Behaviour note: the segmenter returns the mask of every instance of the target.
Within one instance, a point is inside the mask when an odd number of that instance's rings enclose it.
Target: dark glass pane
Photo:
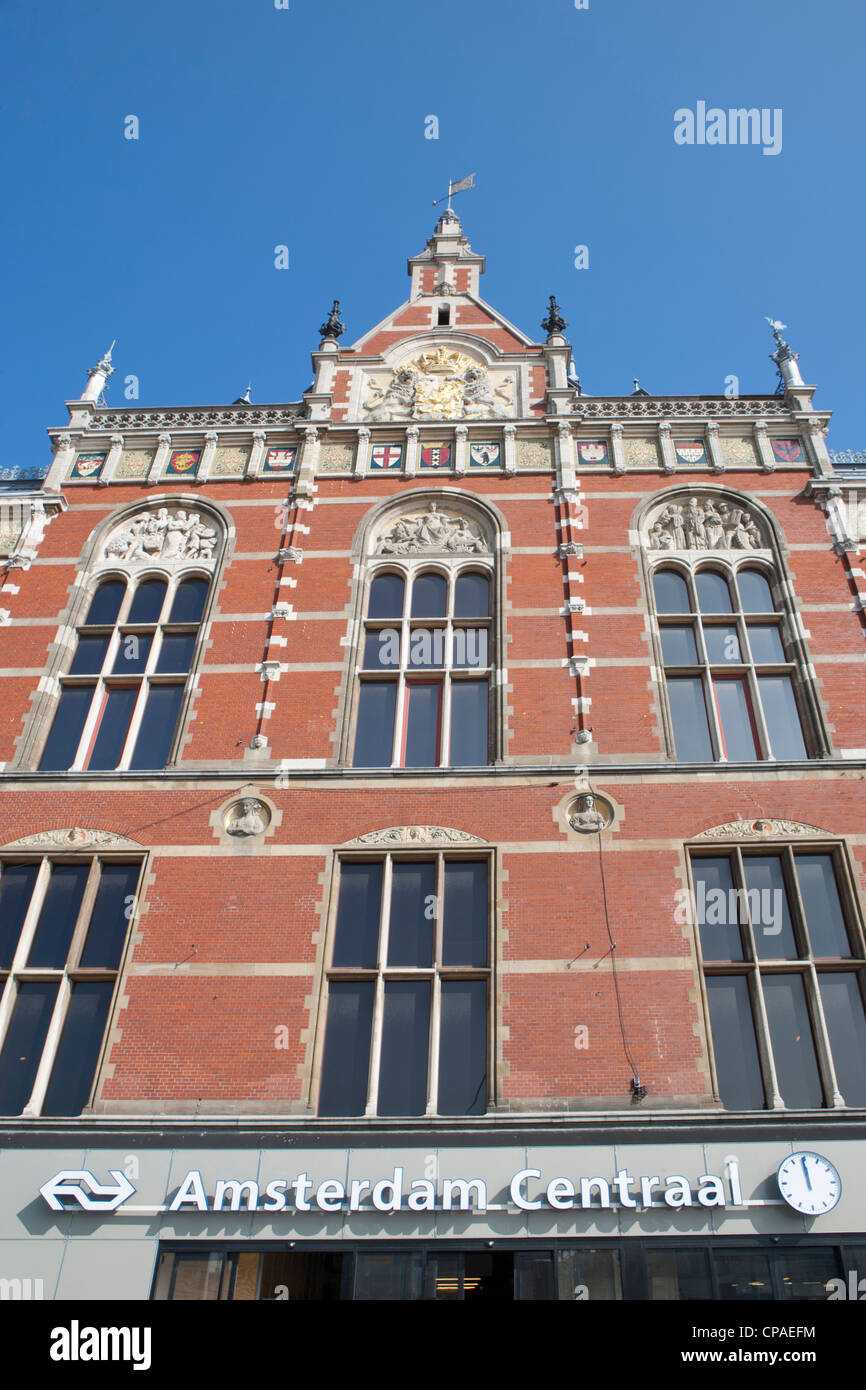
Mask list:
[[[447,600],[447,583],[444,577],[430,572],[416,576],[412,588],[411,612],[410,616],[424,618],[445,616]]]
[[[462,861],[454,860],[445,862],[442,955],[443,965],[486,967],[488,958],[488,861]]]
[[[747,980],[745,976],[709,976],[706,980],[714,1056],[720,1096],[725,1106],[731,1109],[761,1109],[765,1104]]]
[[[76,983],[73,987],[55,1061],[42,1110],[43,1115],[78,1115],[87,1103],[103,1038],[113,991],[113,982],[98,982]]]
[[[486,628],[463,628],[459,627],[454,629],[452,636],[452,665],[456,668],[464,668],[485,669],[488,665],[488,633]]]
[[[50,876],[27,963],[28,967],[63,968],[67,960],[70,944],[79,912],[89,872],[89,863],[77,864],[52,864]]]
[[[363,663],[364,669],[398,669],[400,664],[401,644],[400,629],[395,627],[368,629],[366,631]]]
[[[819,972],[818,980],[839,1090],[848,1106],[866,1107],[866,1018],[857,976],[852,972],[836,973]]]
[[[701,1249],[648,1249],[647,1254],[647,1270],[649,1285],[649,1298],[654,1301],[669,1300],[681,1301],[708,1300],[713,1298],[708,1251]]]
[[[556,1299],[553,1255],[551,1251],[533,1251],[524,1253],[514,1253],[514,1301],[552,1301]]]
[[[171,1301],[218,1301],[225,1296],[224,1291],[227,1261],[233,1258],[221,1252],[204,1252],[200,1254],[177,1254],[168,1256],[175,1262],[173,1283],[170,1295]]]
[[[444,628],[413,628],[410,633],[408,659],[409,669],[418,669],[443,668],[445,664],[445,648],[446,632]]]
[[[682,761],[710,761],[713,757],[707,720],[702,683],[699,677],[677,677],[668,679],[667,686],[676,747],[677,758]]]
[[[831,855],[795,855],[795,864],[813,955],[820,957],[846,957],[852,955],[846,929]]]
[[[208,579],[194,577],[185,580],[178,586],[173,601],[168,620],[171,623],[197,624],[201,621],[210,585]]]
[[[137,686],[113,688],[107,691],[96,738],[87,765],[90,770],[103,770],[116,768],[122,754],[139,690]]]
[[[378,1106],[379,1115],[421,1115],[425,1113],[427,1100],[427,1068],[431,985],[429,981],[388,981],[385,986]]]
[[[582,1289],[587,1290],[583,1297],[593,1301],[617,1301],[622,1299],[622,1282],[620,1266],[620,1255],[618,1250],[593,1248],[582,1245],[577,1248],[560,1248],[556,1253],[558,1300],[563,1301],[572,1301],[580,1298]]]
[[[65,687],[62,691],[57,711],[40,762],[40,769],[51,771],[67,770],[73,764],[93,696],[94,686]]]
[[[709,661],[714,664],[729,663],[737,663],[742,661],[738,631],[735,625],[714,625],[704,624],[704,636]]]
[[[131,769],[160,768],[165,766],[171,751],[184,691],[184,685],[151,685],[130,764]]]
[[[435,880],[435,863],[398,861],[393,864],[391,902],[387,962],[389,966],[431,966],[432,959],[436,885]]]
[[[698,661],[693,626],[685,625],[664,626],[660,629],[664,663],[668,666],[693,665]]]
[[[657,611],[661,614],[688,614],[691,610],[688,588],[684,579],[678,574],[669,570],[657,570],[652,578]]]
[[[749,914],[752,920],[757,954],[760,959],[796,959],[799,953],[796,946],[780,856],[746,856],[743,861],[748,900]]]
[[[740,928],[739,898],[734,889],[731,862],[727,857],[697,858],[692,860],[695,898],[695,919],[699,925],[702,954],[705,961],[743,960],[743,949]]]
[[[426,1255],[423,1250],[411,1252],[360,1252],[355,1257],[353,1297],[354,1301],[421,1301],[424,1296],[424,1280]]]
[[[395,681],[362,684],[359,697],[357,726],[354,757],[354,767],[387,767],[391,765],[392,756],[397,685]]]
[[[7,969],[12,963],[23,923],[35,886],[39,866],[35,864],[4,865],[0,874],[0,969]]]
[[[405,748],[403,762],[404,766],[434,766],[438,764],[439,733],[439,715],[441,687],[440,683],[428,684],[413,683],[406,686],[406,715]]]
[[[124,675],[139,674],[145,670],[152,645],[153,638],[151,634],[142,634],[130,633],[121,635],[112,671],[116,675]]]
[[[119,863],[102,863],[99,886],[91,913],[88,931],[80,961],[81,967],[100,967],[116,969],[119,964],[129,922],[134,914],[134,900],[140,869],[139,864]]]
[[[751,720],[749,703],[744,684],[741,680],[717,680],[713,683],[721,723],[726,757],[731,761],[754,760],[758,754]]]
[[[758,676],[758,686],[772,751],[776,758],[798,760],[808,757],[790,678],[789,676]]]
[[[381,904],[383,865],[379,862],[364,863],[346,863],[342,865],[332,965],[376,968],[377,958]]]
[[[93,597],[84,625],[93,626],[100,625],[113,626],[116,621],[126,589],[125,581],[118,579],[106,581],[99,585]]]
[[[126,621],[130,623],[148,624],[157,622],[161,612],[168,584],[163,580],[155,579],[142,582],[135,591]]]
[[[450,766],[483,766],[489,763],[488,724],[488,681],[461,680],[452,682],[451,697]]]
[[[762,982],[766,1011],[779,1089],[786,1107],[799,1109],[820,1107],[824,1101],[815,1053],[803,979],[799,974],[789,974],[763,975]]]
[[[792,1250],[780,1249],[773,1252],[774,1261],[782,1299],[793,1301],[827,1300],[828,1294],[826,1286],[828,1280],[840,1274],[838,1251],[832,1247],[813,1247],[807,1250]]]
[[[756,664],[769,664],[785,662],[785,654],[778,625],[772,624],[766,624],[750,623],[748,627],[748,635],[753,659]]]
[[[398,574],[385,573],[377,576],[371,583],[367,613],[369,618],[398,619],[402,617],[404,602],[404,579]]]
[[[487,981],[443,981],[441,988],[441,1019],[438,1106],[439,1114],[479,1114],[486,1112]]]
[[[319,1114],[325,1116],[350,1116],[363,1114],[366,1107],[374,986],[372,982],[333,982],[330,986],[319,1108]]]
[[[58,982],[23,982],[19,987],[4,1047],[0,1053],[0,1115],[19,1115],[30,1097],[57,995]]]
[[[101,671],[110,640],[108,636],[98,636],[92,637],[80,636],[73,660],[70,669],[70,674],[94,674]]]
[[[196,634],[167,634],[164,631],[161,646],[155,669],[159,673],[188,673],[196,641]]]
[[[737,572],[737,581],[742,609],[747,613],[771,612],[775,611],[770,585],[762,574],[754,570],[742,569]]]
[[[484,575],[476,573],[458,575],[455,588],[454,617],[489,617],[489,579]]]
[[[720,1301],[767,1301],[774,1299],[769,1256],[758,1250],[749,1249],[727,1252],[718,1249],[713,1256],[717,1274]]]
[[[301,1301],[331,1302],[341,1299],[344,1254],[330,1251],[276,1251],[261,1254],[261,1276],[258,1297],[260,1301],[274,1301],[288,1297],[287,1301]]]
[[[731,599],[727,583],[724,577],[716,571],[702,570],[696,576],[695,581],[699,607],[703,613],[720,613],[732,611]]]

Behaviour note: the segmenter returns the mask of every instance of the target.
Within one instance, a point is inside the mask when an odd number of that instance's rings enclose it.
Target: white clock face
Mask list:
[[[808,1150],[790,1154],[781,1164],[778,1170],[778,1185],[782,1196],[793,1209],[801,1213],[811,1215],[825,1214],[835,1207],[841,1196],[842,1185],[840,1176],[834,1166],[823,1156]]]

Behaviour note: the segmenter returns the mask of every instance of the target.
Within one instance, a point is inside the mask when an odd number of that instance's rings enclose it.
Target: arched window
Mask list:
[[[370,578],[360,655],[359,687],[354,744],[354,766],[484,766],[490,761],[491,571],[464,556],[461,564],[421,561],[397,569],[387,564],[374,570]]]
[[[70,664],[60,678],[59,702],[38,764],[42,771],[156,769],[165,767],[174,747],[180,714],[210,588],[216,530],[202,523],[200,514],[165,508],[136,515],[115,529],[103,548],[104,559],[112,564],[112,572],[100,574],[75,632],[76,639]]]
[[[684,504],[667,503],[648,534],[650,547],[667,553],[655,557],[650,576],[671,726],[677,759],[686,762],[776,760],[799,760],[810,756],[802,692],[798,693],[802,657],[781,597],[776,565],[762,528],[745,510],[711,498],[690,498]]]

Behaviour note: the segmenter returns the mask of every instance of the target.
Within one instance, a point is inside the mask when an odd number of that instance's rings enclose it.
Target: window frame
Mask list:
[[[483,680],[487,686],[487,762],[455,765],[488,767],[496,763],[499,732],[494,694],[497,688],[498,622],[501,609],[497,588],[497,568],[494,558],[465,554],[429,557],[422,553],[395,561],[391,556],[374,557],[365,568],[352,674],[353,682],[346,761],[360,770],[369,765],[354,763],[362,688],[369,683],[396,683],[396,692],[391,761],[383,770],[423,766],[404,763],[408,718],[408,689],[413,685],[438,685],[436,745],[438,755],[433,767],[451,770],[451,714],[454,683]],[[447,584],[445,614],[437,617],[415,617],[410,614],[414,581],[424,573],[441,576]],[[401,617],[369,618],[368,613],[372,586],[378,577],[388,574],[400,576],[404,585]],[[488,615],[468,617],[454,615],[456,588],[461,576],[475,573],[483,575],[488,583]],[[364,666],[367,633],[387,629],[400,631],[400,663],[396,668],[378,668]],[[409,661],[412,633],[422,630],[443,631],[444,662],[442,666],[412,666]],[[485,666],[461,666],[454,662],[454,633],[474,629],[487,631],[487,660]]]
[[[652,638],[668,754],[674,762],[686,766],[708,760],[678,758],[669,681],[679,679],[699,681],[710,748],[710,762],[718,763],[805,763],[830,754],[815,699],[810,667],[779,563],[765,552],[743,551],[734,558],[707,549],[686,557],[662,551],[644,552],[647,595],[652,622]],[[772,675],[788,678],[805,751],[801,758],[775,755],[759,682]],[[717,687],[724,680],[736,682],[742,689],[755,751],[750,758],[728,757]],[[655,579],[660,572],[673,573],[685,583],[690,604],[688,613],[660,613],[656,600]],[[772,612],[749,611],[744,607],[736,577],[743,571],[758,572],[768,585],[774,606]],[[714,613],[701,606],[695,581],[701,572],[713,572],[724,579],[732,606]],[[751,649],[750,630],[769,625],[779,634],[785,661],[773,663],[756,658]],[[662,641],[664,630],[687,626],[696,650],[694,661],[666,661]],[[735,628],[739,647],[739,662],[713,660],[704,636],[709,629]]]
[[[79,620],[68,629],[76,639],[68,644],[61,671],[56,675],[57,697],[43,729],[37,759],[37,770],[53,771],[39,767],[58,717],[65,690],[90,688],[90,704],[72,761],[66,769],[54,770],[54,776],[69,772],[96,772],[159,771],[174,764],[180,745],[189,699],[195,683],[215,588],[214,574],[194,564],[175,573],[155,567],[127,573],[111,568],[93,575],[82,597]],[[152,690],[158,687],[180,687],[181,692],[174,732],[165,762],[154,768],[130,768]],[[121,755],[111,770],[88,767],[102,724],[111,690],[138,689],[123,739]],[[192,578],[208,584],[202,614],[197,623],[168,621],[180,586]],[[94,596],[104,583],[120,581],[126,586],[114,623],[86,623]],[[183,635],[194,637],[187,672],[162,672],[157,670],[165,637]],[[128,620],[130,611],[139,589],[155,580],[167,585],[158,615],[150,622]],[[143,670],[124,674],[114,669],[125,640],[130,637],[150,638],[150,645]],[[107,647],[99,669],[92,672],[70,672],[83,637],[107,638]]]
[[[96,1054],[93,1076],[81,1115],[91,1107],[101,1073],[141,899],[148,858],[146,852],[120,848],[79,854],[61,851],[45,853],[5,852],[0,855],[1,869],[22,865],[37,865],[37,875],[9,967],[0,967],[0,1051],[2,1055],[22,983],[58,983],[58,989],[28,1100],[16,1118],[40,1118],[63,1036],[74,986],[83,983],[113,983],[104,1029]],[[116,968],[80,965],[91,922],[93,909],[102,876],[102,866],[114,864],[138,865],[138,874],[134,891],[134,909],[129,918]],[[63,967],[27,965],[54,866],[80,866],[88,864],[88,874]]]
[[[714,1098],[722,1104],[710,1015],[708,978],[746,977],[756,1047],[760,1083],[764,1096],[764,1107],[741,1112],[751,1114],[791,1110],[781,1094],[761,980],[765,976],[796,975],[803,980],[812,1043],[823,1101],[815,1113],[861,1108],[846,1101],[840,1089],[821,994],[819,975],[850,974],[856,977],[866,1019],[866,934],[855,877],[846,844],[836,839],[805,839],[801,840],[768,839],[691,842],[686,847],[687,881],[692,905],[696,903],[694,863],[702,859],[727,859],[730,863],[734,890],[740,892],[748,887],[743,865],[750,858],[778,857],[781,861],[783,886],[797,954],[790,957],[762,956],[757,952],[748,896],[737,899],[742,956],[740,960],[705,960],[699,921],[693,920],[696,956],[700,975],[706,1041]],[[819,956],[812,948],[796,867],[797,858],[829,856],[839,899],[843,923],[851,950],[850,956]]]
[[[486,1100],[478,1119],[496,1109],[498,1089],[495,1059],[498,1010],[496,987],[498,975],[496,908],[498,897],[499,866],[496,850],[488,844],[443,847],[421,843],[416,846],[337,851],[333,859],[330,877],[331,884],[321,961],[320,987],[307,1106],[323,1120],[423,1121],[429,1118],[464,1119],[472,1117],[437,1110],[440,1049],[442,981],[477,980],[486,981]],[[427,1056],[427,1083],[425,1111],[416,1115],[379,1115],[378,1106],[386,981],[418,981],[430,979],[431,990]],[[331,982],[372,981],[374,988],[366,1101],[363,1114],[343,1117],[320,1115]],[[387,964],[388,935],[394,862],[431,862],[435,864],[436,906],[434,917],[433,959],[430,966],[391,966]],[[441,959],[445,862],[481,861],[487,862],[487,965],[482,967],[445,965]],[[334,965],[333,961],[343,864],[377,863],[383,866],[382,892],[377,940],[377,959],[375,967]]]

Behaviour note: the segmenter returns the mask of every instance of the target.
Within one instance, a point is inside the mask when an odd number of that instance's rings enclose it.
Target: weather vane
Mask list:
[[[451,211],[451,200],[453,195],[460,192],[465,191],[474,187],[475,174],[473,173],[457,182],[452,182],[449,178],[449,191],[447,197],[447,210]],[[433,206],[439,205],[445,198],[444,197],[433,201]]]

